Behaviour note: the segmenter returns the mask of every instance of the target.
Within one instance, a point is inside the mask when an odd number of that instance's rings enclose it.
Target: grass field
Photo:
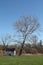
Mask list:
[[[14,56],[16,57],[12,56],[0,56],[0,65],[43,65],[43,55],[41,56]]]

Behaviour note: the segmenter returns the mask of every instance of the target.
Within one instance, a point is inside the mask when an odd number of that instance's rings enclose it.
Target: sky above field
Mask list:
[[[17,20],[19,20],[17,19],[21,16],[31,16],[29,15],[33,16],[38,17],[39,22],[41,26],[42,29],[43,27],[43,0],[0,0],[0,38],[5,35],[9,33],[10,34],[16,34],[14,33],[13,22]],[[41,35],[39,36],[41,40],[42,39],[43,41],[43,32],[39,34]]]

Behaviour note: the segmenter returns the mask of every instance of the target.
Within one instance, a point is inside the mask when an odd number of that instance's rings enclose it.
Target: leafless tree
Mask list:
[[[37,45],[38,41],[38,36],[34,35],[31,35],[29,39],[30,43],[32,43],[32,45]]]
[[[1,42],[3,46],[3,49],[5,49],[7,45],[8,46],[10,44],[11,40],[11,35],[6,35],[6,36],[1,38]]]
[[[17,37],[19,41],[20,39],[22,41],[21,44],[21,48],[19,54],[20,56],[22,53],[23,47],[27,39],[27,35],[29,37],[32,33],[38,29],[39,27],[40,26],[38,21],[37,18],[30,16],[25,16],[21,17],[18,21],[14,22],[14,27],[16,31],[17,29],[17,31],[20,36],[20,38]]]

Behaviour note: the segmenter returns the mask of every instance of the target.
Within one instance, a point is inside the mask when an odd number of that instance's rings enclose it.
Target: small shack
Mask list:
[[[6,50],[5,55],[9,56],[13,56],[14,54],[15,48],[6,48]]]

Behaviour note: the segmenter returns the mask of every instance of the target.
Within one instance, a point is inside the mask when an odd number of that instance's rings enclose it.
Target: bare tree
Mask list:
[[[17,39],[23,41],[21,42],[21,46],[19,54],[20,56],[22,53],[23,47],[27,39],[27,35],[29,37],[31,34],[39,28],[39,23],[37,19],[37,18],[29,16],[25,16],[21,17],[18,21],[14,22],[15,31],[16,29],[21,38],[16,37],[19,38]]]
[[[1,42],[3,45],[3,49],[7,48],[5,47],[8,46],[11,41],[11,35],[6,35],[6,36],[1,38]]]
[[[31,35],[29,39],[30,43],[32,43],[32,45],[37,45],[38,41],[38,37],[35,35]]]

